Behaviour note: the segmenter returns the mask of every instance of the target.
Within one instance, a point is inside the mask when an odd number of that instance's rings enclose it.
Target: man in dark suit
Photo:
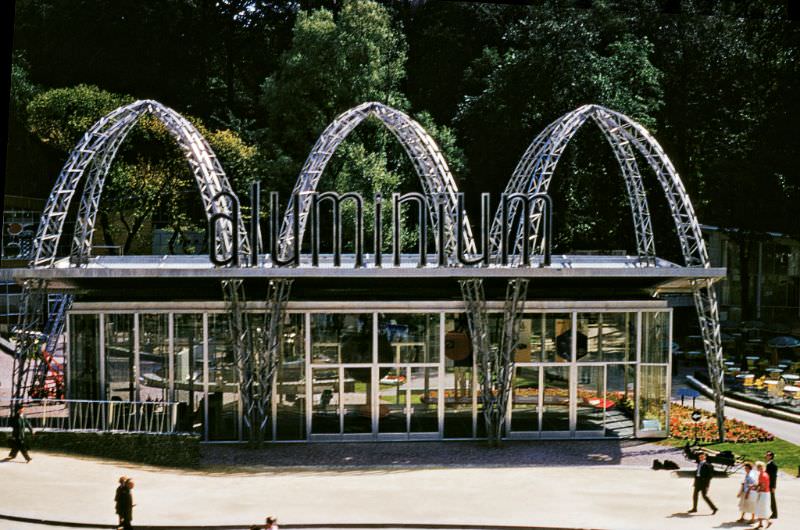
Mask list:
[[[698,456],[698,464],[696,470],[694,479],[693,502],[693,508],[687,512],[692,513],[697,512],[698,494],[702,494],[703,498],[712,510],[712,515],[717,512],[717,508],[709,498],[707,494],[713,472],[713,468],[710,464],[706,462],[706,454],[701,452]]]
[[[771,451],[766,451],[766,457],[767,461],[766,470],[770,480],[771,514],[770,519],[778,519],[778,513],[775,495],[775,491],[777,479],[778,467],[774,461],[774,453]]]
[[[32,460],[28,453],[28,446],[26,436],[26,430],[33,437],[33,431],[30,425],[24,415],[24,405],[17,405],[15,412],[10,421],[12,429],[11,444],[11,452],[5,460],[11,460],[15,458],[20,452],[28,463]]]
[[[120,487],[118,487],[115,497],[116,511],[119,517],[119,527],[123,530],[131,530],[132,513],[133,503],[131,491],[134,487],[134,481],[130,478],[121,477],[120,482]],[[124,478],[124,482],[121,480]]]

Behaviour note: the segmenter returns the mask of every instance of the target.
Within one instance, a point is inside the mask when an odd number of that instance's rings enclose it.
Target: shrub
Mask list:
[[[77,432],[37,432],[30,441],[31,451],[51,451],[107,458],[146,464],[176,467],[188,467],[197,465],[200,460],[200,439],[197,435],[182,434],[160,435],[139,433]],[[0,431],[0,446],[9,447],[8,439],[11,433]]]

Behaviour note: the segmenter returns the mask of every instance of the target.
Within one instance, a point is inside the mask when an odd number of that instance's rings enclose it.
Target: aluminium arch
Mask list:
[[[686,267],[710,268],[710,262],[700,226],[689,196],[675,168],[658,142],[641,124],[622,114],[598,105],[585,105],[563,116],[552,123],[535,138],[519,162],[506,188],[505,193],[547,193],[556,167],[564,149],[577,130],[590,118],[599,126],[614,150],[625,179],[637,236],[637,248],[641,258],[655,257],[652,226],[644,188],[632,148],[636,149],[655,173],[670,208]],[[694,297],[710,376],[715,395],[715,405],[720,436],[724,438],[724,421],[722,353],[717,298],[711,281],[706,279],[692,280]],[[536,206],[531,217],[531,238],[535,249],[540,244],[541,206]],[[499,218],[495,217],[491,231],[493,248],[499,248]],[[517,252],[523,244],[519,230],[512,250]]]
[[[33,244],[33,256],[29,263],[30,268],[49,268],[54,266],[66,218],[69,214],[70,205],[85,173],[89,175],[84,186],[72,243],[71,263],[74,267],[84,265],[91,253],[95,221],[105,180],[118,149],[132,128],[143,115],[152,114],[162,122],[178,144],[189,164],[199,188],[208,220],[215,214],[231,215],[235,195],[219,162],[209,144],[188,120],[175,111],[153,100],[141,100],[118,108],[103,117],[87,130],[71,152],[56,181],[44,209]],[[63,329],[65,315],[70,305],[72,295],[63,295],[56,312],[48,315],[43,313],[43,286],[29,281],[24,286],[21,303],[22,309],[16,330],[17,340],[13,370],[13,397],[21,400],[30,387],[34,371],[40,370],[43,361],[40,340],[50,349],[54,339]],[[221,221],[215,242],[218,254],[229,253],[233,247],[233,226]],[[240,250],[244,253],[249,252],[249,241],[241,219],[239,224]]]
[[[455,180],[437,144],[421,125],[404,113],[378,102],[366,102],[350,109],[339,115],[320,135],[306,160],[291,194],[299,197],[299,238],[301,242],[311,206],[310,192],[314,192],[327,165],[336,149],[357,126],[369,116],[374,116],[383,123],[400,142],[410,159],[420,180],[424,193],[427,198],[434,234],[438,234],[439,221],[435,201],[438,196],[445,200],[445,230],[446,248],[449,255],[455,254],[455,232],[457,224],[458,190]],[[292,224],[294,210],[291,200],[285,213],[279,237],[279,256],[285,260],[293,243]],[[467,252],[475,252],[476,247],[469,221],[465,214],[462,228]],[[437,240],[437,251],[441,243]]]
[[[172,109],[152,100],[141,100],[116,109],[96,122],[83,136],[71,152],[59,175],[45,207],[33,246],[33,258],[29,266],[35,268],[50,267],[54,265],[63,228],[72,199],[84,175],[88,173],[78,212],[71,250],[73,261],[80,263],[90,256],[96,219],[106,177],[118,150],[132,128],[144,114],[151,114],[160,120],[175,140],[188,162],[199,189],[207,218],[218,213],[229,215],[233,206],[227,197],[217,195],[221,192],[234,193],[222,166],[208,143],[194,126],[184,117]],[[232,247],[232,228],[229,223],[221,223],[216,243],[218,252],[227,253]],[[243,222],[240,221],[239,231],[241,240],[240,250],[244,253],[249,252],[249,244]]]

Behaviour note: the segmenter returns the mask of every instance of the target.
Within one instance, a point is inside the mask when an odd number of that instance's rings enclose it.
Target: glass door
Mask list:
[[[542,437],[570,437],[570,365],[542,366],[542,398],[541,431]]]
[[[354,367],[342,366],[340,370],[342,414],[342,432],[345,438],[372,438],[373,428],[373,422],[372,405],[373,401],[372,392],[372,367]]]
[[[339,367],[326,367],[324,368],[312,368],[311,381],[312,396],[311,403],[311,427],[310,432],[312,436],[322,435],[322,437],[339,436],[342,431],[340,410],[341,406]]]
[[[511,407],[509,424],[511,436],[521,438],[531,438],[539,436],[539,405],[540,395],[539,391],[540,385],[540,367],[534,366],[516,366],[512,386]]]
[[[577,387],[575,404],[576,412],[576,433],[579,437],[594,436],[603,436],[606,410],[612,402],[606,399],[605,384],[605,366],[601,364],[594,364],[590,365],[577,365]]]

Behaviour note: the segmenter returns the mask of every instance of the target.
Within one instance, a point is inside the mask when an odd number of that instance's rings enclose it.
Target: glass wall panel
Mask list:
[[[635,372],[636,366],[632,364],[608,364],[606,370],[606,399],[608,403],[606,411],[606,435],[618,437],[633,437],[635,385]]]
[[[140,387],[140,400],[145,401],[169,401],[169,343],[168,314],[141,314],[139,318],[140,331],[139,338],[140,343],[139,354],[141,368]]]
[[[530,432],[539,430],[538,408],[539,390],[539,367],[530,367],[516,366],[513,384],[511,422],[511,430],[517,432]]]
[[[70,320],[70,345],[69,372],[70,376],[69,395],[71,399],[78,399],[97,400],[101,399],[99,358],[100,350],[99,327],[99,315],[93,314],[73,314]]]
[[[392,363],[438,363],[439,357],[439,313],[434,314],[380,314],[378,325],[380,334],[391,346]]]
[[[328,313],[328,314],[311,314],[311,362],[317,364],[358,363],[372,363],[372,315],[368,313],[360,314],[346,314]],[[381,362],[391,362],[392,351],[388,343],[384,338],[382,348],[379,340],[379,350],[381,354]]]
[[[378,425],[379,433],[406,433],[408,429],[407,420],[407,391],[409,378],[407,366],[394,366],[379,379],[379,416]]]
[[[444,415],[444,438],[460,438],[473,436],[473,409],[474,375],[472,345],[468,330],[467,317],[463,314],[447,314],[445,322],[445,374],[443,383],[445,408]],[[433,391],[430,396],[435,397]]]
[[[604,396],[604,366],[600,365],[592,366],[577,366],[577,376],[576,431],[603,431],[604,412],[609,403]]]
[[[311,434],[337,434],[341,433],[339,408],[340,402],[339,377],[338,368],[312,368],[312,419]]]
[[[344,383],[342,399],[344,419],[343,432],[347,434],[366,434],[372,432],[371,396],[372,368],[344,368]]]
[[[305,351],[304,314],[287,314],[283,326],[283,336],[281,346],[281,359],[277,374],[276,401],[276,435],[278,440],[297,440],[306,439],[305,393]]]
[[[134,314],[105,314],[105,352],[106,398],[115,401],[136,401],[135,369]]]
[[[669,403],[667,392],[667,367],[642,365],[640,369],[639,410],[639,431],[666,431],[666,416]]]
[[[411,397],[411,417],[410,422],[411,432],[438,432],[438,401],[430,398],[432,389],[438,389],[439,381],[438,368],[430,367],[411,367],[410,372],[410,378],[409,382]]]
[[[578,313],[578,358],[581,362],[600,361],[635,361],[635,343],[636,313]],[[582,355],[580,344],[585,340],[586,344],[586,354]]]
[[[174,345],[174,377],[175,399],[178,403],[178,429],[184,432],[204,433],[203,386],[203,314],[175,314],[173,335]]]
[[[667,363],[669,360],[669,312],[642,312],[642,350],[641,363]]]
[[[208,348],[209,352],[208,367],[209,390],[208,395],[208,434],[210,440],[234,440],[239,439],[239,383],[237,366],[230,338],[230,332],[227,314],[211,313],[208,317]]]
[[[570,314],[548,314],[535,314],[525,315],[521,323],[520,336],[520,347],[525,344],[530,344],[530,350],[531,362],[571,362],[571,335],[572,323]],[[517,359],[522,363],[529,353],[524,349],[517,349]]]
[[[570,406],[569,391],[569,366],[546,366],[542,368],[544,375],[542,425],[542,431],[569,431],[569,410]]]

